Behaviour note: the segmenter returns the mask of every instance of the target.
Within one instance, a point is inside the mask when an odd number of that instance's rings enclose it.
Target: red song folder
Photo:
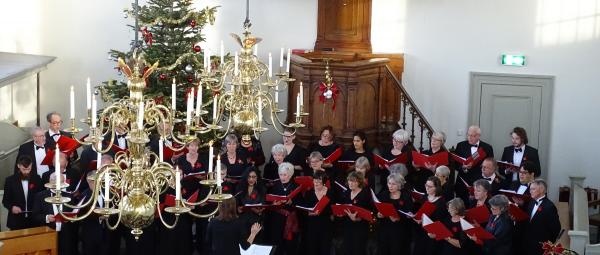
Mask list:
[[[473,221],[479,223],[477,224],[482,224],[488,222],[490,215],[489,209],[484,205],[480,206],[478,206],[470,209],[466,211],[465,216],[466,219],[473,222]]]
[[[527,220],[529,219],[529,215],[524,211],[516,205],[511,203],[509,206],[508,210],[509,214],[513,217],[515,221],[522,221]]]
[[[433,222],[430,218],[425,215],[424,214],[422,225],[426,232],[430,234],[434,234],[436,240],[443,240],[449,237],[452,237],[452,233],[441,222],[437,221]]]
[[[524,194],[519,194],[515,191],[511,190],[500,189],[499,192],[504,195],[508,197],[511,201],[516,202],[520,200],[521,201],[527,202],[528,201],[531,199],[530,195],[526,193]]]
[[[412,151],[412,154],[413,162],[416,166],[421,167],[425,167],[427,163],[432,165],[436,165],[438,166],[443,165],[447,165],[449,164],[448,159],[448,152],[445,151],[441,152],[431,155],[431,156],[420,153],[416,151]]]
[[[428,201],[425,201],[416,214],[415,212],[415,217],[417,220],[421,220],[423,216],[424,215],[428,216],[432,214],[435,210],[436,209],[436,205]]]
[[[296,205],[297,208],[311,212],[313,212],[319,215],[330,201],[330,200],[327,196],[323,196],[315,205],[315,206],[311,208],[307,207],[303,207],[298,205]]]
[[[462,230],[467,234],[471,236],[475,236],[477,239],[476,243],[480,245],[483,245],[483,240],[488,240],[496,238],[490,233],[488,232],[483,228],[481,227],[476,227],[471,224],[462,218],[460,221]]]
[[[385,217],[399,218],[399,215],[395,208],[393,204],[389,203],[376,202],[375,205],[379,213],[380,213]]]
[[[460,179],[468,190],[469,191],[469,195],[473,196],[474,194],[474,187],[468,183],[461,177],[459,177]]]
[[[314,187],[313,178],[310,176],[298,176],[294,178],[294,182],[300,186],[304,190],[309,190],[313,188]]]
[[[61,135],[58,140],[57,143],[61,152],[65,153],[65,154],[69,155],[82,145],[74,139],[70,137],[63,135]]]
[[[399,163],[406,164],[407,164],[408,160],[408,153],[401,153],[401,154],[397,156],[393,159],[392,160],[388,160],[379,155],[375,154],[373,156],[374,162],[380,167],[378,168],[383,168],[387,169],[393,164]]]
[[[497,165],[501,168],[503,168],[506,170],[513,172],[519,172],[520,166],[514,165],[513,163],[505,161],[497,161]]]
[[[349,170],[354,168],[355,164],[355,161],[353,160],[338,160],[335,165],[336,165],[337,169],[343,170],[345,171],[349,171]]]
[[[347,210],[353,213],[357,213],[357,216],[364,220],[371,222],[373,222],[373,217],[371,211],[368,210],[351,204],[335,204],[331,206],[332,210],[332,212],[335,216],[340,217],[346,216],[345,210]]]
[[[342,153],[342,147],[338,147],[337,149],[324,159],[324,163],[329,163],[331,164],[336,161],[341,157]]]
[[[425,193],[417,191],[417,190],[413,188],[413,190],[411,192],[411,196],[413,200],[414,201],[418,201],[422,200],[425,194]]]
[[[296,195],[300,193],[302,190],[301,186],[299,186],[289,194],[287,196],[271,194],[267,194],[266,197],[266,201],[270,202],[281,201],[289,200],[293,199]]]
[[[486,154],[484,150],[480,147],[479,147],[475,154],[472,155],[467,158],[464,158],[456,154],[452,153],[450,153],[451,158],[462,165],[466,165],[472,163],[474,164],[472,165],[476,165],[484,159],[485,159],[487,155]]]

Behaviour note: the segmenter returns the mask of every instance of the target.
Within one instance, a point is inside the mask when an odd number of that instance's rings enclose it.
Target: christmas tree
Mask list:
[[[132,42],[132,51],[124,52],[111,49],[110,55],[115,61],[119,58],[130,60],[134,49],[142,50],[147,63],[152,64],[158,61],[159,67],[146,81],[145,97],[153,99],[159,103],[166,104],[170,102],[171,92],[171,83],[176,79],[177,89],[177,110],[184,113],[184,97],[191,88],[199,86],[195,71],[203,68],[203,52],[199,44],[205,40],[201,32],[206,25],[214,23],[216,7],[207,7],[199,11],[193,9],[191,0],[148,0],[146,5],[140,6],[133,4],[133,9],[125,11],[126,16],[136,17],[136,26],[129,26],[142,36],[138,41],[137,36]],[[128,90],[124,81],[111,80],[105,83],[101,90],[104,101],[111,101],[128,95]],[[204,92],[204,102],[210,102],[212,95]]]

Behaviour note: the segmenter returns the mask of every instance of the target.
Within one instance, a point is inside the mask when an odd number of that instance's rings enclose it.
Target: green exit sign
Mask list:
[[[511,66],[525,66],[526,62],[526,57],[523,55],[516,55],[502,54],[501,59],[501,63],[502,65]]]

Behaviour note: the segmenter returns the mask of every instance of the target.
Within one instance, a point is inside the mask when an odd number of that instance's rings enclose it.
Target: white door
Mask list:
[[[542,167],[542,176],[546,175],[545,167],[549,136],[550,112],[553,77],[545,76],[530,76],[506,74],[472,73],[471,80],[472,97],[471,102],[471,123],[479,125],[482,130],[482,140],[489,143],[493,146],[495,156],[498,160],[502,156],[503,148],[511,144],[510,133],[514,127],[518,126],[526,129],[530,146],[538,148]]]

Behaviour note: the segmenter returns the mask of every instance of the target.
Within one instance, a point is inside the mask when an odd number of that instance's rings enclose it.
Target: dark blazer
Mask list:
[[[80,240],[82,241],[84,254],[109,254],[110,246],[114,244],[111,242],[111,235],[115,235],[117,231],[115,229],[114,233],[107,228],[105,221],[100,221],[99,214],[92,213],[86,218],[82,220],[80,224],[81,232]],[[92,192],[90,189],[86,189],[82,194],[85,200],[93,199],[92,197]],[[79,211],[79,216],[89,211],[91,206],[83,208]],[[97,201],[94,207],[101,206]],[[116,220],[111,219],[111,223]]]
[[[487,232],[491,233],[494,237],[496,238],[484,241],[483,250],[484,254],[489,255],[508,255],[512,254],[513,228],[513,222],[510,218],[507,213],[502,213],[497,218],[492,214],[485,228]]]
[[[523,159],[521,162],[521,166],[524,161],[530,161],[534,163],[536,167],[535,172],[536,173],[534,173],[536,177],[540,176],[541,172],[540,159],[539,160],[538,150],[528,145],[526,145],[524,150],[523,153]],[[514,148],[515,147],[511,145],[504,148],[503,153],[501,159],[501,161],[513,162]],[[511,175],[506,175],[509,176]]]
[[[46,215],[54,215],[53,207],[52,204],[45,202],[44,199],[52,195],[49,189],[47,189],[37,193],[34,199],[33,210],[33,218],[35,223],[41,226],[44,225],[56,230],[56,222],[46,223]],[[76,225],[70,222],[64,222],[61,226],[61,231],[58,232],[58,254],[67,255],[76,254],[76,240],[77,230]],[[63,206],[63,211],[66,212],[71,211],[69,207]],[[66,193],[63,193],[63,196],[70,196]]]
[[[32,171],[29,181],[29,187],[26,202],[23,188],[19,174],[14,174],[6,178],[4,188],[4,194],[2,202],[3,206],[8,209],[7,223],[6,221],[7,227],[13,230],[28,228],[36,226],[33,221],[31,212],[16,214],[12,214],[12,207],[16,206],[20,207],[22,211],[31,211],[33,207],[35,196],[38,192],[44,190],[40,177]]]
[[[458,167],[459,171],[459,176],[467,177],[466,181],[471,182],[471,183],[476,180],[481,176],[481,163],[484,161],[481,159],[478,164],[474,165],[467,173],[464,173],[460,166]],[[463,141],[458,143],[454,152],[456,154],[462,157],[466,158],[471,156],[471,146],[467,141]],[[486,154],[485,158],[490,157],[494,157],[493,148],[488,144],[480,140],[479,143],[479,147],[483,148]]]
[[[550,241],[554,243],[561,229],[561,227],[557,210],[553,202],[546,197],[544,197],[534,216],[530,219],[523,230],[525,232],[523,236],[525,236],[523,248],[526,250],[524,254],[533,255],[543,254],[540,242]],[[532,200],[529,204],[526,212],[531,216],[535,204]]]
[[[30,141],[20,145],[18,152],[17,159],[20,157],[24,155],[28,155],[32,160],[32,173],[36,173],[37,175],[37,165],[35,155],[34,141]],[[14,173],[18,173],[18,169],[17,165],[18,161],[15,161],[14,172]],[[45,147],[46,153],[50,147],[43,145]]]

